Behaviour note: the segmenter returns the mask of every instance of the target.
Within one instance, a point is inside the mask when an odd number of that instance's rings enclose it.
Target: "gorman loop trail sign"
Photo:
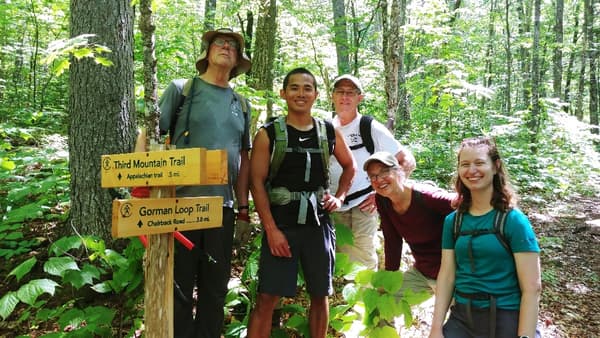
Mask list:
[[[222,213],[223,197],[187,197],[182,198],[139,199],[123,200],[113,200],[112,229],[112,234],[114,238],[126,237],[198,229],[220,227],[222,223]]]
[[[101,184],[102,188],[121,187],[195,185],[216,185],[227,184],[227,154],[225,150],[207,150],[203,148],[189,148],[183,149],[131,153],[108,155],[101,155]]]

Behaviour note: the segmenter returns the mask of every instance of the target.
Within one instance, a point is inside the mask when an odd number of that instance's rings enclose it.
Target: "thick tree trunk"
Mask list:
[[[92,1],[72,0],[70,5],[71,19],[71,37],[87,34],[95,34],[91,42],[107,46],[113,51],[107,56],[114,64],[109,67],[103,66],[88,58],[79,60],[73,59],[70,68],[70,97],[69,109],[70,117],[69,140],[69,162],[71,178],[70,186],[71,194],[70,227],[67,231],[84,235],[97,235],[108,241],[111,237],[111,197],[109,191],[100,187],[100,159],[103,154],[125,153],[132,150],[136,136],[134,116],[133,69],[133,11],[128,0],[100,0]]]

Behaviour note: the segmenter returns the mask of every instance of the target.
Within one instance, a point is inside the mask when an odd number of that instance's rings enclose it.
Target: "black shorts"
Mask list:
[[[320,220],[321,225],[311,224],[302,225],[294,224],[288,225],[278,224],[279,229],[283,232],[290,246],[292,257],[288,258],[282,257],[276,257],[271,254],[266,235],[263,235],[258,275],[259,279],[258,292],[287,297],[292,297],[296,295],[298,268],[301,266],[308,293],[312,296],[327,296],[333,293],[332,281],[335,259],[335,231],[326,213]]]

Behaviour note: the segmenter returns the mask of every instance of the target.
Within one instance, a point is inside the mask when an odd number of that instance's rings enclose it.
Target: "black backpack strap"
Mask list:
[[[185,97],[190,99],[190,103],[189,103],[186,115],[185,127],[183,135],[184,135],[184,144],[189,145],[190,122],[190,120],[192,103],[194,92],[195,82],[196,76],[194,76],[191,81],[191,85],[189,94],[186,95],[185,90],[182,92],[182,95],[185,95]]]
[[[373,120],[373,117],[369,115],[362,115],[359,125],[359,128],[363,144],[369,153],[372,154],[374,153],[374,143],[372,138],[371,129],[371,124]]]
[[[371,124],[373,120],[373,117],[368,115],[362,115],[359,124],[359,131],[362,139],[362,143],[354,145],[349,147],[351,151],[352,150],[361,149],[359,148],[365,147],[370,154],[374,154],[374,143],[372,137],[371,128]]]
[[[508,254],[512,257],[512,250],[505,236],[505,232],[504,231],[508,212],[497,210],[494,220],[494,231],[500,243],[504,247]]]
[[[460,229],[462,225],[463,212],[457,210],[455,214],[454,220],[453,223],[453,238],[456,246],[456,241],[458,238],[460,234]]]

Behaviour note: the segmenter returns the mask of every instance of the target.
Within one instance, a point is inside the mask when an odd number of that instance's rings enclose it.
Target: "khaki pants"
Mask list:
[[[374,270],[378,270],[378,258],[376,250],[379,245],[379,240],[377,236],[377,232],[379,225],[378,214],[373,214],[361,211],[359,207],[357,206],[349,210],[341,212],[336,212],[332,213],[335,224],[343,224],[350,228],[353,234],[354,240],[354,245],[345,245],[336,247],[338,252],[347,254],[351,261],[361,264],[369,269]]]

